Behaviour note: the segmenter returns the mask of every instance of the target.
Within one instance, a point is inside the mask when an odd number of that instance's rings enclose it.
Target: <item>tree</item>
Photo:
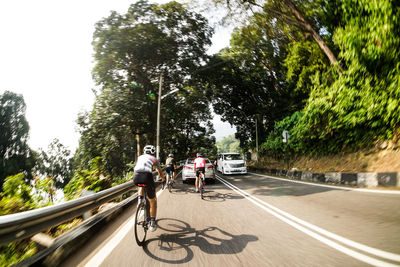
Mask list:
[[[262,12],[267,16],[276,20],[284,23],[287,25],[295,26],[305,35],[311,35],[321,49],[327,57],[333,66],[337,67],[339,74],[343,71],[339,64],[336,56],[322,36],[320,34],[325,29],[321,19],[319,16],[320,6],[329,6],[332,10],[332,5],[327,1],[321,0],[317,1],[291,0],[270,0],[266,1],[248,0],[238,0],[234,1],[228,0],[214,0],[214,3],[227,5],[231,13],[240,14],[240,18],[250,10],[253,14],[256,7],[258,12]]]
[[[79,160],[87,169],[91,159],[101,156],[108,174],[122,175],[128,162],[132,162],[141,151],[140,147],[147,143],[155,144],[157,106],[156,101],[160,74],[164,75],[163,92],[177,88],[182,91],[175,95],[175,103],[163,102],[162,109],[161,132],[165,132],[160,143],[170,149],[178,142],[183,145],[188,132],[194,133],[192,137],[203,135],[210,131],[200,124],[210,119],[208,105],[203,91],[197,89],[197,84],[191,81],[193,72],[207,61],[206,47],[211,44],[210,39],[212,31],[204,17],[187,10],[178,2],[171,2],[164,5],[150,4],[146,1],[139,1],[130,7],[127,13],[122,15],[115,12],[97,23],[93,42],[96,64],[93,70],[93,77],[100,88],[92,112],[81,115],[78,119],[82,135],[77,155]],[[198,96],[195,104],[186,100],[195,95]],[[201,109],[195,110],[196,103]]]
[[[236,152],[240,153],[241,151],[240,147],[239,146],[239,140],[235,139],[234,135],[229,136],[225,137],[216,144],[218,148],[218,153]]]
[[[0,186],[2,186],[4,180],[7,176],[16,174],[22,172],[26,173],[26,179],[31,179],[30,172],[34,164],[34,160],[32,152],[27,143],[29,136],[29,126],[25,116],[25,112],[26,108],[24,100],[22,96],[6,90],[0,97],[0,176]]]
[[[303,151],[325,153],[330,152],[334,153],[346,149],[372,146],[377,139],[391,139],[396,143],[400,133],[399,86],[400,31],[399,33],[400,24],[398,18],[400,14],[397,2],[392,0],[379,1],[379,5],[372,1],[341,1],[343,13],[339,25],[335,30],[333,37],[341,49],[340,56],[347,67],[343,74],[332,82],[325,79],[322,75],[318,75],[314,78],[312,91],[304,111],[304,115],[294,129],[298,140],[302,140]]]
[[[70,156],[70,152],[58,139],[54,139],[50,144],[48,148],[47,152],[40,150],[35,168],[37,175],[52,179],[56,188],[64,188],[71,178],[72,174],[72,159]]]
[[[206,90],[201,91],[202,85],[185,86],[184,91],[180,92],[175,96],[168,97],[163,100],[163,105],[165,109],[162,119],[162,135],[161,146],[163,150],[161,154],[162,159],[166,158],[168,153],[173,153],[176,159],[182,159],[186,158],[188,152],[201,151],[208,155],[216,154],[215,137],[210,136],[215,132],[211,120],[212,118]]]
[[[63,189],[66,199],[69,200],[81,196],[82,190],[87,190],[96,192],[112,187],[112,181],[110,176],[105,176],[104,171],[104,165],[100,157],[95,157],[90,163],[90,167],[87,169],[80,169],[76,170],[72,178],[67,185]]]
[[[286,82],[286,68],[282,63],[287,55],[287,48],[290,40],[285,31],[287,30],[284,25],[266,26],[273,23],[266,23],[267,17],[257,13],[252,19],[247,26],[236,30],[232,35],[231,46],[217,54],[209,63],[209,68],[201,72],[205,83],[213,96],[213,107],[216,113],[222,116],[222,118],[237,127],[236,137],[240,140],[242,148],[255,147],[256,133],[255,125],[257,119],[259,139],[263,141],[267,136],[269,131],[273,129],[275,122],[280,120],[303,107],[309,93],[305,90],[295,90],[296,82]]]

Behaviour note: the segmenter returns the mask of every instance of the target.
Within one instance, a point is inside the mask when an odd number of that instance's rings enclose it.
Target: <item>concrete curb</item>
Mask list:
[[[400,172],[389,172],[377,173],[373,172],[361,173],[343,173],[339,172],[321,173],[315,173],[302,171],[292,170],[263,169],[261,168],[247,167],[250,169],[248,170],[258,171],[262,171],[272,175],[276,175],[298,180],[331,184],[346,185],[361,187],[366,187],[370,188],[377,187],[400,187]]]

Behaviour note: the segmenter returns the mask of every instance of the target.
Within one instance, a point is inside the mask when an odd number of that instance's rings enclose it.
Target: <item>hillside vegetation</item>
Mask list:
[[[331,1],[304,1],[300,0],[282,1],[272,0],[264,3],[261,11],[255,2],[247,2],[231,1],[237,4],[233,10],[239,14],[240,9],[255,8],[256,12],[249,16],[243,26],[236,28],[232,37],[230,47],[223,50],[210,61],[210,67],[220,63],[219,67],[210,69],[207,73],[206,79],[214,96],[213,108],[224,120],[238,127],[236,136],[240,141],[240,146],[246,150],[255,148],[256,130],[261,144],[261,155],[280,161],[288,154],[293,158],[309,158],[341,155],[355,152],[373,149],[376,143],[388,141],[397,143],[400,132],[400,20],[400,12],[397,1],[390,0],[372,1],[367,0]],[[282,133],[285,129],[290,134],[289,143],[282,143]]]

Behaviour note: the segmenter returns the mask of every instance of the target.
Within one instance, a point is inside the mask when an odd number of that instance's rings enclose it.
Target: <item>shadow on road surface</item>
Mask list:
[[[250,175],[230,176],[225,175],[221,177],[228,182],[238,186],[241,189],[246,191],[251,194],[255,195],[274,196],[301,196],[321,193],[329,191],[333,191],[337,190],[342,191],[342,189],[338,188],[315,186],[311,183],[309,184],[305,184],[282,180],[277,180],[266,177],[262,177]]]
[[[244,197],[240,195],[233,193],[221,193],[217,192],[217,190],[225,187],[222,183],[217,180],[213,182],[208,181],[205,186],[204,197],[204,201],[215,202],[222,202],[229,199],[243,199]],[[172,191],[172,193],[181,194],[186,194],[190,193],[195,194],[194,181],[190,181],[185,184],[180,181],[179,181]]]
[[[239,235],[233,235],[217,227],[210,227],[200,230],[190,227],[190,225],[183,221],[170,218],[162,218],[157,221],[160,230],[164,231],[164,233],[155,238],[149,239],[143,248],[147,255],[154,259],[164,263],[175,264],[179,264],[186,263],[192,260],[194,256],[193,247],[197,247],[206,254],[233,254],[240,253],[247,245],[250,242],[259,240],[256,236],[243,234]]]

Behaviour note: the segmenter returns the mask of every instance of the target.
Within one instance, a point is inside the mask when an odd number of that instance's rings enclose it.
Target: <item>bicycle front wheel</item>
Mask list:
[[[137,208],[135,216],[135,221],[134,228],[135,238],[138,245],[141,246],[144,244],[147,232],[148,226],[147,216],[146,207],[142,202]]]

